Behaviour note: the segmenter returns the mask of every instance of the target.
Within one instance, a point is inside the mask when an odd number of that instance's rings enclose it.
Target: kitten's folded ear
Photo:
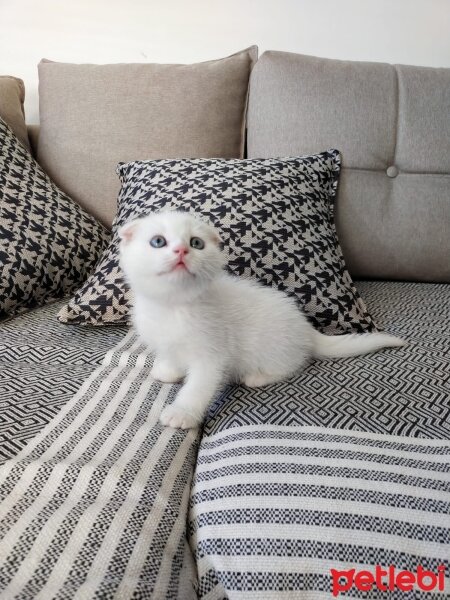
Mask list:
[[[118,230],[118,234],[123,243],[129,243],[133,238],[138,226],[138,222],[136,220],[128,223],[124,225]]]

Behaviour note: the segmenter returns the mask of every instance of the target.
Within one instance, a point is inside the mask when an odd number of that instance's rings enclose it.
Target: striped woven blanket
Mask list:
[[[237,385],[226,390],[217,401],[206,424],[200,446],[191,499],[189,534],[198,565],[198,592],[201,599],[322,600],[339,597],[385,600],[444,600],[450,596],[450,286],[375,282],[359,283],[360,291],[382,326],[409,340],[410,345],[402,351],[388,350],[362,357],[315,362],[292,380],[254,391]],[[422,582],[417,572],[423,569],[432,573]],[[377,569],[382,578],[377,586]]]
[[[121,342],[105,354],[102,361],[55,417],[19,454],[4,463],[0,475],[0,594],[1,600],[102,599],[193,598],[196,573],[186,539],[186,517],[190,484],[197,448],[197,432],[184,432],[161,427],[158,420],[161,409],[176,391],[175,386],[162,386],[149,378],[151,359],[132,334],[122,331]],[[46,356],[52,355],[47,346]],[[23,317],[28,324],[31,317]]]

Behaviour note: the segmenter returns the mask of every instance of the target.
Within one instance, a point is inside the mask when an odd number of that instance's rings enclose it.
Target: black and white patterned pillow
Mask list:
[[[224,249],[228,256],[228,269],[232,274],[253,278],[296,296],[305,312],[322,331],[337,333],[371,331],[375,326],[347,271],[337,238],[333,218],[333,205],[340,169],[339,151],[331,150],[316,155],[281,159],[175,159],[137,161],[119,165],[118,170],[122,183],[117,216],[113,226],[113,238],[95,273],[59,314],[59,319],[64,322],[101,324],[128,320],[131,296],[124,283],[118,262],[118,228],[130,220],[164,209],[182,209],[204,217],[218,228],[224,241]]]
[[[93,270],[110,237],[107,230],[55,186],[21,143],[6,123],[0,117],[0,265],[1,269],[0,288],[0,320],[36,306],[46,304],[64,295],[73,293]]]

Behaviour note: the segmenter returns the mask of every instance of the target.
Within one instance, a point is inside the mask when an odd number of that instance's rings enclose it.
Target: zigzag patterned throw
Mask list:
[[[102,362],[107,351],[122,339],[128,330],[125,325],[106,329],[80,328],[70,328],[57,322],[56,315],[66,301],[60,300],[53,304],[29,311],[14,318],[4,321],[0,325],[0,464],[17,454],[46,425],[73,396],[84,382]]]

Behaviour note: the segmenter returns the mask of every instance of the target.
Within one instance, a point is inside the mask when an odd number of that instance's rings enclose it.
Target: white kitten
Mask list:
[[[294,300],[278,291],[251,281],[230,276],[223,271],[223,258],[219,248],[220,238],[212,227],[185,213],[166,211],[125,224],[119,232],[121,239],[120,251],[122,268],[134,293],[134,324],[141,337],[156,354],[152,374],[154,378],[163,382],[177,382],[185,378],[185,382],[174,402],[163,410],[160,419],[163,424],[184,429],[199,426],[217,390],[226,382],[241,382],[250,387],[258,387],[288,378],[305,365],[309,358],[354,356],[386,347],[402,346],[406,343],[393,336],[380,333],[356,335],[326,336],[316,331],[299,310]]]

